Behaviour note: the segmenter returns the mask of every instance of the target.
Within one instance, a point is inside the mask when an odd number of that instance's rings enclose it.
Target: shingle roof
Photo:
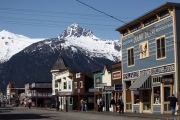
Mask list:
[[[61,54],[57,59],[51,71],[54,70],[62,71],[67,70],[69,70],[67,63],[65,62]]]

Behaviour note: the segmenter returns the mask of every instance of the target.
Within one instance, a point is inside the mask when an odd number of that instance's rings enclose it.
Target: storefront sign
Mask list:
[[[112,74],[113,80],[116,79],[121,79],[121,72],[120,71],[118,72],[113,72]]]
[[[145,75],[150,75],[151,74],[151,70],[149,69],[145,70],[140,71],[140,76]]]
[[[173,63],[172,65],[162,66],[163,67],[152,68],[151,70],[152,76],[154,74],[158,74],[162,73],[171,72],[175,70],[174,65]]]
[[[89,88],[89,92],[99,92],[99,88]]]
[[[122,84],[115,84],[114,87],[115,90],[123,90],[123,88]]]
[[[100,77],[97,77],[96,80],[96,84],[99,84],[100,82]]]
[[[163,77],[161,82],[165,84],[173,84],[174,82],[173,78],[167,78]]]
[[[135,78],[139,76],[139,71],[134,72],[125,74],[123,74],[123,79]]]
[[[102,87],[107,86],[107,83],[100,83],[95,85],[97,86],[95,87]]]
[[[107,91],[113,91],[114,90],[114,86],[104,86],[104,90]]]

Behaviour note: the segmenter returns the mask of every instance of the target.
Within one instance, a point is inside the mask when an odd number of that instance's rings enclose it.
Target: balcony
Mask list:
[[[28,93],[27,96],[30,97],[52,97],[52,93]]]
[[[69,70],[55,74],[55,80],[61,80],[62,78],[69,77],[73,77],[73,74],[69,72]]]

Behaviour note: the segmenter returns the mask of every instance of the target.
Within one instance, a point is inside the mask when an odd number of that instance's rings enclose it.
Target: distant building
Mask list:
[[[51,107],[52,95],[52,83],[50,82],[33,82],[35,83],[27,84],[25,86],[25,97],[24,102],[27,106],[29,100],[30,101],[32,102],[32,106],[39,107]]]
[[[64,60],[62,56],[59,56],[54,65],[51,71],[52,75],[52,95],[54,98],[56,102],[56,105],[57,109],[65,110],[72,109],[73,107],[73,103],[72,105],[73,100],[72,96],[73,90],[72,86],[73,78],[74,71],[70,69]]]
[[[25,89],[23,88],[15,88],[11,85],[10,81],[8,85],[7,84],[6,93],[6,102],[9,104],[19,104],[20,97],[21,93],[24,93],[25,91]]]
[[[120,27],[116,29],[121,35],[122,55],[122,74],[123,90],[124,108],[126,112],[151,113],[159,113],[161,114],[170,113],[170,104],[168,100],[168,96],[175,94],[175,96],[180,97],[179,95],[180,87],[179,89],[180,81],[180,66],[179,62],[180,58],[180,49],[179,45],[180,35],[180,4],[167,2],[163,5],[151,11]]]

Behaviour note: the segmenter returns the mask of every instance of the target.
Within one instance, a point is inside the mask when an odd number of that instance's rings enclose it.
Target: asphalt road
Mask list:
[[[5,107],[0,107],[0,120],[153,120],[151,117],[151,119],[149,118],[133,117],[118,115],[120,114],[115,115],[111,115],[102,113],[84,112],[77,112],[71,111],[67,112],[63,112],[52,110],[41,109],[33,108],[30,109],[26,107],[14,107],[9,106]]]

